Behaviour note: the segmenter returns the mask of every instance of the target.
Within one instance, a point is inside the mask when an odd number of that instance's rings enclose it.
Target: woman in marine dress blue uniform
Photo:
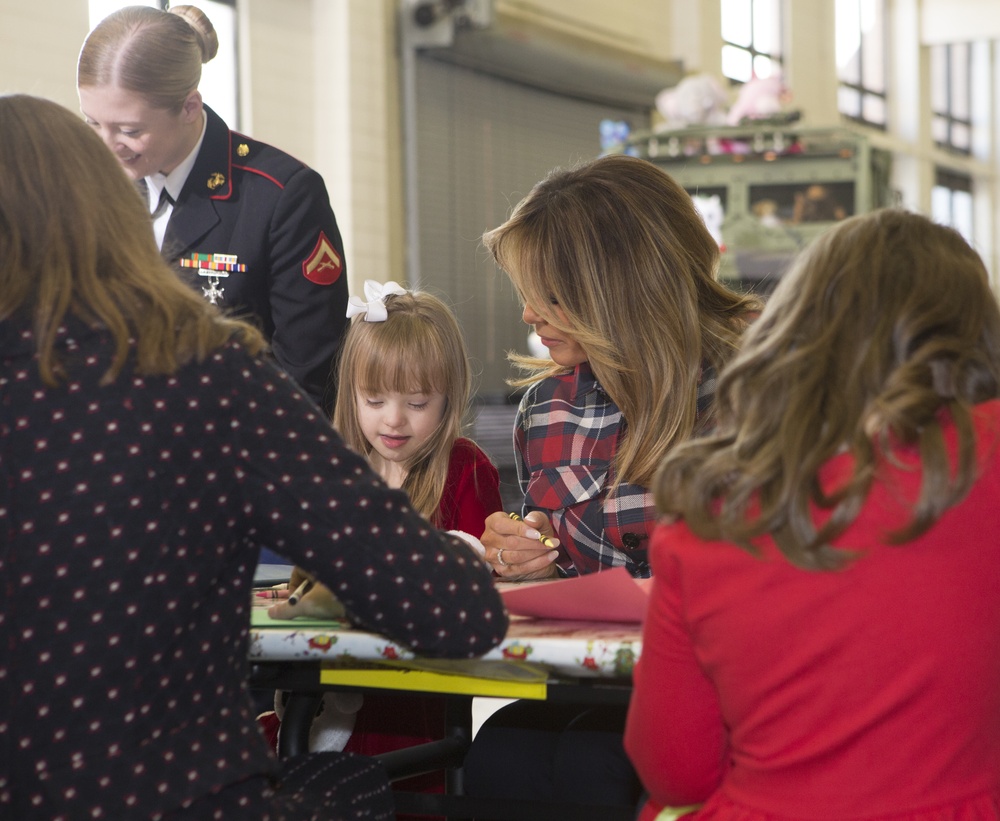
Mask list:
[[[342,240],[321,175],[283,151],[230,130],[224,121],[204,103],[198,89],[202,64],[215,57],[219,40],[209,18],[194,6],[175,6],[168,12],[134,5],[113,13],[100,22],[85,40],[79,59],[77,81],[82,113],[149,199],[154,228],[163,255],[193,287],[228,312],[255,321],[270,344],[274,358],[324,410],[331,411],[335,395],[331,369],[344,331],[348,291]]]

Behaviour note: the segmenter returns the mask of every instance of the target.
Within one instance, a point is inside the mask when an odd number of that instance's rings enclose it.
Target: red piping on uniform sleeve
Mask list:
[[[231,167],[261,176],[269,180],[283,190],[284,185],[272,176],[257,169],[244,166],[234,165]]]

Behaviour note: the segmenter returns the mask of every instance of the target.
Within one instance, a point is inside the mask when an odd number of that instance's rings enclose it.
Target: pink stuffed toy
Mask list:
[[[741,88],[736,101],[729,111],[727,121],[729,125],[739,125],[745,120],[754,120],[771,118],[782,113],[785,106],[791,98],[791,94],[779,74],[764,78],[754,78],[744,84]]]
[[[655,104],[664,121],[663,129],[679,129],[694,125],[721,125],[726,123],[726,106],[728,102],[727,94],[716,78],[708,74],[695,74],[684,78],[676,86],[665,89],[657,94]]]

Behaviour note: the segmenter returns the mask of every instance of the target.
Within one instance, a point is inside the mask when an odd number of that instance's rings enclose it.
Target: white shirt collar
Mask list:
[[[159,200],[161,191],[165,186],[172,199],[176,202],[195,163],[204,139],[207,128],[207,115],[203,112],[203,120],[201,133],[197,142],[185,159],[167,175],[158,172],[145,178],[149,195],[150,211],[154,209]]]

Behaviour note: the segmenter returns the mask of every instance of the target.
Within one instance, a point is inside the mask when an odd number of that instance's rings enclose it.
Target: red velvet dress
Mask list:
[[[444,701],[433,697],[368,694],[356,717],[356,724],[344,751],[373,755],[439,739],[444,736]],[[502,508],[498,471],[483,451],[469,439],[458,439],[453,446],[445,488],[439,507],[441,529],[463,531],[477,537],[483,533],[486,517]],[[405,790],[435,792],[443,791],[444,780],[441,773],[429,773],[399,782],[396,786]]]
[[[658,526],[652,541],[653,587],[626,734],[626,747],[651,797],[640,818],[652,819],[660,807],[705,803],[695,818],[733,821],[903,819],[922,821],[1000,819],[1000,401],[980,404],[975,413],[980,476],[965,500],[947,511],[926,534],[902,546],[887,546],[883,534],[905,521],[922,479],[914,450],[901,450],[880,464],[877,479],[858,518],[835,544],[860,552],[857,559],[836,572],[810,572],[794,567],[765,539],[760,558],[727,543],[704,543],[682,523]],[[848,473],[849,456],[832,459],[819,478],[828,490]],[[946,426],[945,438],[954,448],[954,429]]]

